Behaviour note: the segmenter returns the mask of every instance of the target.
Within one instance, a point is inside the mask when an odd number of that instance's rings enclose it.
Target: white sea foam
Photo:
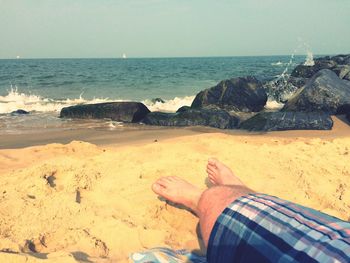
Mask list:
[[[188,96],[184,97],[176,97],[173,99],[169,100],[165,100],[165,103],[159,102],[152,103],[150,100],[146,100],[142,102],[148,107],[150,111],[154,111],[171,112],[176,112],[177,109],[183,106],[190,106],[195,97],[196,96]]]
[[[118,99],[102,98],[85,99],[82,95],[75,99],[70,99],[56,100],[48,98],[33,94],[26,94],[21,92],[16,88],[11,88],[6,96],[0,96],[0,114],[10,113],[19,109],[28,111],[45,112],[60,112],[61,108],[81,104],[89,104],[106,102],[127,101]],[[195,96],[187,96],[182,98],[176,97],[170,100],[165,100],[165,103],[158,102],[154,103],[149,100],[141,101],[152,111],[156,111],[175,112],[179,108],[183,106],[190,106]]]
[[[55,100],[49,98],[45,98],[41,96],[33,94],[28,94],[22,93],[16,88],[11,88],[6,96],[0,96],[0,114],[9,113],[18,109],[22,109],[27,111],[46,112],[58,112],[64,107],[70,106],[78,104],[107,102],[110,99],[99,98],[95,98],[91,100],[86,100],[80,94],[80,97],[75,99]]]
[[[286,64],[280,61],[277,62],[273,63],[270,64],[273,66],[282,66]]]

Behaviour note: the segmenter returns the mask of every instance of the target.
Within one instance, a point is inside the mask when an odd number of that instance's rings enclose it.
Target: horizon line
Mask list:
[[[135,59],[166,59],[187,58],[218,58],[239,57],[278,57],[283,56],[290,57],[294,55],[292,54],[279,54],[277,55],[237,55],[209,56],[167,56],[161,57],[163,56],[156,57],[158,56],[141,57],[143,56],[137,57],[129,57],[125,58],[121,57],[22,57],[0,58],[0,60],[21,60],[42,59],[118,59],[122,60]],[[327,56],[344,55],[348,55],[345,53],[338,53],[336,54],[312,54],[315,56]],[[297,54],[293,56],[307,56],[307,54]]]

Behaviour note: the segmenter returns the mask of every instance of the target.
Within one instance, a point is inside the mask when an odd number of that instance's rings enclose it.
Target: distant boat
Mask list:
[[[17,54],[16,59],[20,59],[20,56],[18,55]]]
[[[124,59],[128,58],[127,57],[125,53],[122,55],[123,60]]]

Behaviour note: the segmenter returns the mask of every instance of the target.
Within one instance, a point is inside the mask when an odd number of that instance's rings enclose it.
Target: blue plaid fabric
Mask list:
[[[242,262],[253,263],[276,262],[350,262],[350,223],[302,206],[271,196],[260,194],[250,194],[236,200],[226,208],[216,221],[209,240],[207,255],[207,262]]]

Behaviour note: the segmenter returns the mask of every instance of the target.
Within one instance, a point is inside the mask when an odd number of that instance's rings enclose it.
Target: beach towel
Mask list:
[[[206,263],[206,257],[199,256],[184,249],[182,250],[171,250],[173,249],[158,247],[160,248],[155,248],[151,249],[141,252],[132,253],[129,258],[131,262],[136,263],[179,263]]]

